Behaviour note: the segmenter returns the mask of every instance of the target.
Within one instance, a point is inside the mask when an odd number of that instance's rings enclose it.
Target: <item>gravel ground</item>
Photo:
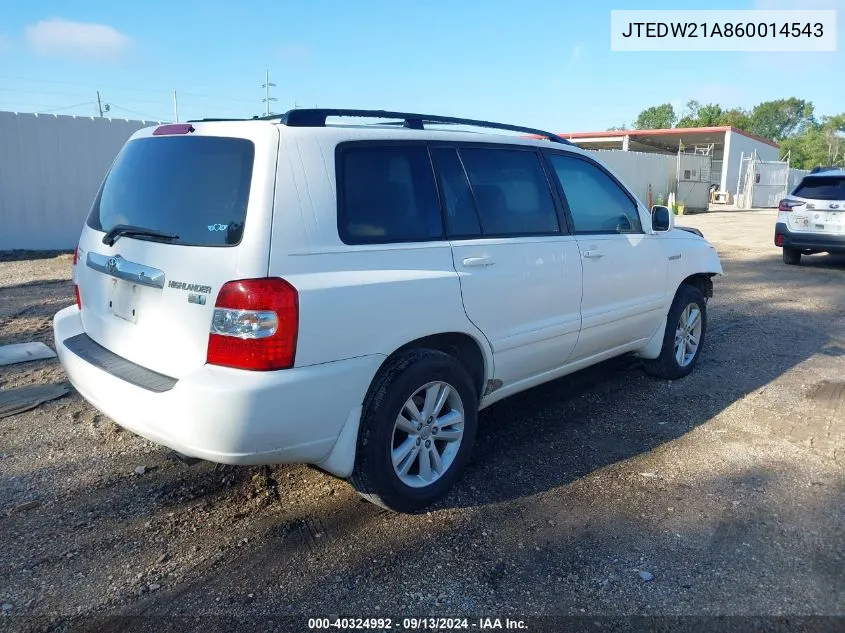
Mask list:
[[[774,212],[691,215],[680,223],[698,226],[719,250],[727,276],[717,280],[709,314],[708,340],[697,370],[685,380],[670,382],[647,378],[631,358],[617,359],[516,396],[482,412],[475,456],[463,480],[444,502],[420,516],[393,515],[359,499],[346,483],[309,467],[237,468],[202,463],[187,467],[163,449],[120,429],[75,394],[0,421],[0,628],[27,630],[161,628],[179,616],[211,616],[192,623],[208,631],[224,617],[241,617],[256,626],[284,615],[377,617],[565,615],[576,616],[845,615],[845,282],[845,258],[816,255],[799,267],[784,266],[771,242]],[[51,344],[51,315],[73,301],[69,254],[45,253],[27,257],[0,253],[0,344],[39,340]],[[0,389],[65,381],[60,365],[53,359],[0,368]],[[133,616],[118,625],[104,616]]]

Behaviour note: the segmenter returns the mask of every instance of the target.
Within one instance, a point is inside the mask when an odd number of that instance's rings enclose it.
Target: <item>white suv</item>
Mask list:
[[[123,427],[187,456],[231,464],[309,463],[350,481],[366,498],[395,511],[415,511],[442,497],[459,477],[471,454],[479,410],[513,394],[623,353],[638,353],[650,374],[673,379],[689,374],[702,349],[712,276],[723,272],[715,249],[700,236],[676,228],[665,206],[649,212],[607,167],[556,135],[517,126],[408,113],[348,110],[296,110],[269,120],[208,120],[140,130],[125,144],[106,177],[81,234],[74,266],[77,303],[54,316],[55,345],[70,381],[88,401]],[[380,125],[327,124],[327,116],[384,118]],[[523,132],[521,136],[457,131],[454,124]]]
[[[779,202],[775,231],[775,245],[782,248],[783,263],[793,265],[800,264],[802,255],[821,253],[845,253],[845,169],[815,169],[812,173],[806,175],[792,193]]]

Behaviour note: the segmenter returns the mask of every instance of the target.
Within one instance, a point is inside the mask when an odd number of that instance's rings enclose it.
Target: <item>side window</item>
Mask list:
[[[484,236],[507,235],[544,234],[559,232],[559,222],[547,179],[538,155],[534,152],[517,150],[462,148],[460,154],[478,204],[482,231]]]
[[[609,176],[596,166],[582,159],[556,154],[550,154],[549,159],[560,181],[572,215],[576,233],[640,233],[642,229],[636,206],[621,188]]]
[[[408,146],[354,146],[342,148],[340,154],[339,174],[341,182],[339,201],[338,226],[341,239],[348,244],[384,243],[420,241],[443,238],[443,229],[435,181],[427,149],[421,145]]]
[[[452,148],[432,148],[431,153],[436,169],[445,216],[448,237],[478,237],[481,233],[481,228],[474,198],[467,177],[456,150]]]

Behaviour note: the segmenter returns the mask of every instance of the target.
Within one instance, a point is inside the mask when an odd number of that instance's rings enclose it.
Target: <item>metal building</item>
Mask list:
[[[560,133],[560,136],[571,140],[584,149],[620,150],[677,155],[677,199],[687,199],[689,208],[706,208],[711,198],[711,189],[716,189],[715,199],[720,202],[735,204],[740,185],[741,174],[748,164],[742,158],[754,157],[757,162],[779,162],[780,148],[775,142],[729,126],[712,127]],[[783,188],[788,186],[784,179]],[[776,170],[779,175],[782,170]]]

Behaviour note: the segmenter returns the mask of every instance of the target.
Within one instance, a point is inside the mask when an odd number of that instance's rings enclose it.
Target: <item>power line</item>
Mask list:
[[[35,114],[43,114],[55,112],[63,110],[68,110],[86,106],[97,105],[94,101],[87,102],[69,105],[57,106],[59,105],[51,105],[40,108],[32,108],[31,104],[0,103],[0,107],[7,108],[11,111],[18,112],[31,112]]]
[[[33,90],[22,90],[4,87],[0,87],[0,91],[15,93],[45,95],[57,97],[74,98],[80,98],[87,95],[76,93],[68,93]],[[145,99],[132,97],[132,102],[164,106],[168,106],[172,105],[172,99]],[[226,101],[225,98],[220,101]],[[241,100],[245,102],[248,100]],[[184,94],[180,92],[180,95]]]
[[[112,103],[111,108],[127,112],[141,117],[146,120],[157,121],[165,121],[169,120],[168,117],[160,117],[152,116],[135,111]]]
[[[87,106],[93,106],[93,115],[107,117],[113,109],[129,112],[152,120],[161,121],[168,120],[172,117],[181,116],[183,111],[204,112],[209,110],[209,106],[187,101],[183,101],[179,92],[178,102],[172,101],[167,105],[174,110],[165,116],[150,116],[133,109],[117,105],[112,101],[106,101],[106,96],[101,94],[101,102],[99,106],[96,100],[60,105],[55,103],[49,104],[34,102],[25,103],[17,101],[6,101],[0,98],[0,110],[7,110],[19,112],[45,113],[71,110]],[[230,106],[221,108],[226,112],[238,116],[237,112],[244,109]],[[155,102],[160,106],[164,106],[164,102]],[[100,115],[100,107],[102,107],[102,115]],[[159,112],[164,112],[164,108],[162,108]]]
[[[78,93],[56,92],[41,90],[31,90],[14,88],[4,87],[0,86],[0,91],[6,92],[26,94],[32,94],[56,96],[67,97],[73,97],[75,96],[80,97],[84,95]]]
[[[76,108],[96,104],[92,101],[86,102],[68,106],[63,106],[45,110],[38,110],[37,113],[41,114]]]
[[[122,90],[134,92],[141,92],[148,93],[153,92],[170,93],[170,90],[154,90],[143,88],[105,84],[89,84],[59,80],[33,78],[0,74],[0,79],[5,79],[36,83],[56,84],[73,86],[84,88],[106,88],[114,90]],[[206,93],[183,92],[180,89],[179,94],[204,99],[213,99],[221,101],[244,103],[255,103],[250,99],[223,96]],[[18,90],[10,88],[2,88],[2,90],[25,92],[25,90]]]
[[[164,117],[151,117],[132,109],[121,106],[114,106],[100,88],[93,92],[98,100],[75,103],[82,95],[75,90],[49,89],[12,88],[7,86],[1,86],[0,94],[10,95],[14,101],[10,103],[4,99],[0,99],[0,108],[36,112],[55,112],[93,105],[95,114],[104,117],[112,107],[140,116],[157,120],[168,120],[171,115]],[[125,95],[123,101],[132,104],[150,104],[155,106],[154,110],[163,111],[165,106],[173,109],[173,116],[178,117],[177,110],[185,108],[198,111],[218,110],[220,109],[232,112],[245,109],[241,104],[255,102],[251,100],[216,96],[190,92],[186,93],[179,91],[179,100],[177,105],[174,91],[168,91],[169,99],[137,98]],[[60,85],[81,86],[85,84],[60,80],[42,80],[4,75],[0,75],[0,79],[7,77],[23,81],[29,81]],[[22,95],[35,95],[25,106],[14,96],[17,92]],[[268,72],[265,89],[270,101],[275,101],[276,97],[269,97],[269,88],[276,86],[269,79]],[[65,100],[72,102],[65,105],[56,104],[56,100]],[[116,87],[115,91],[125,90],[140,91],[126,87]],[[39,96],[46,97],[43,101],[53,101],[54,105],[45,105]],[[154,92],[146,90],[149,96],[156,96]],[[188,98],[182,99],[185,94]]]

